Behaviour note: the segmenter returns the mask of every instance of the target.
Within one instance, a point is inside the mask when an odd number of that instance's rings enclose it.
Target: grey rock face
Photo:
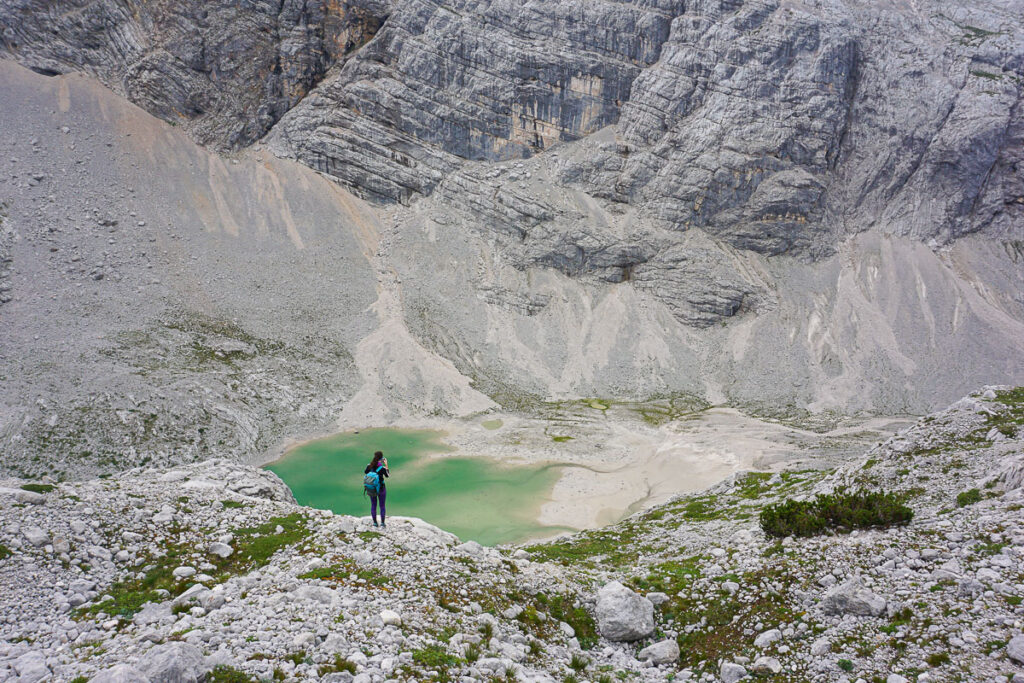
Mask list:
[[[658,0],[652,3],[590,2],[583,4],[570,0],[527,4],[508,0],[461,0],[439,3],[417,0],[397,5],[378,35],[288,117],[274,133],[276,147],[318,170],[331,174],[366,197],[400,202],[428,193],[464,159],[491,160],[526,157],[559,141],[576,139],[617,121],[621,103],[629,99],[631,83],[643,68],[656,62],[673,16],[683,4],[677,0]]]
[[[140,664],[140,668],[152,683],[196,683],[202,680],[207,670],[202,652],[195,646],[177,642],[173,642],[162,645],[155,646],[146,656]]]
[[[0,203],[0,305],[7,303],[12,297],[11,270],[12,266],[11,249],[14,238],[14,233],[10,226],[4,227],[5,211],[6,207]]]
[[[730,662],[723,662],[720,668],[719,675],[723,683],[734,683],[747,676],[747,672],[746,668],[738,664]]]
[[[465,160],[497,160],[527,156],[615,124],[615,140],[563,168],[559,180],[598,197],[636,206],[674,231],[698,228],[735,247],[764,254],[827,255],[844,234],[880,224],[887,232],[947,240],[978,229],[1018,232],[1022,178],[1016,163],[1022,131],[1018,89],[1010,83],[1022,66],[1022,44],[1004,7],[978,5],[968,15],[955,7],[930,17],[837,1],[796,8],[776,2],[662,2],[653,7],[636,4],[555,2],[536,5],[481,0],[435,4],[415,2],[396,8],[377,37],[284,118],[272,136],[277,149],[337,178],[366,197],[403,201],[431,192]],[[504,215],[520,225],[551,218],[551,211],[534,209],[507,190],[470,201],[486,216]],[[459,182],[453,194],[475,194]]]
[[[45,656],[39,652],[28,652],[17,658],[13,663],[13,667],[18,676],[17,681],[27,683],[35,683],[49,677],[51,673],[47,665]]]
[[[210,544],[208,551],[211,554],[223,558],[229,557],[232,554],[233,550],[229,545],[223,543],[215,542]]]
[[[778,659],[771,657],[762,656],[755,660],[751,667],[751,671],[756,674],[765,675],[773,675],[781,672],[782,666]]]
[[[389,6],[382,0],[248,4],[240,15],[231,5],[133,3],[7,0],[0,7],[5,51],[42,73],[83,69],[122,89],[130,99],[167,120],[182,120],[201,141],[226,148],[250,143],[272,129],[273,148],[337,179],[366,198],[404,202],[432,192],[467,160],[503,160],[526,157],[614,125],[614,140],[563,166],[558,180],[598,197],[629,205],[673,231],[699,229],[736,248],[764,254],[826,255],[843,236],[875,226],[892,233],[945,241],[979,230],[1020,236],[1024,181],[1020,168],[1024,130],[1019,85],[1024,49],[1012,9],[995,4],[941,7],[928,14],[834,0],[796,7],[780,2],[701,1],[520,3],[509,0],[416,1]],[[519,226],[553,216],[507,191],[474,199],[471,187],[455,190],[484,215],[502,216]],[[625,248],[603,243],[595,252],[616,269],[645,262],[644,247],[631,240]],[[564,270],[580,239],[566,231],[563,245],[537,262]],[[746,294],[735,286],[709,309],[731,310]]]
[[[654,631],[653,605],[650,601],[634,592],[616,580],[605,585],[598,591],[596,613],[600,634],[612,641],[634,641],[650,635]]]
[[[827,614],[849,614],[857,616],[880,616],[885,613],[886,605],[886,600],[865,587],[859,579],[851,579],[828,592],[823,600],[822,607]]]
[[[332,65],[373,36],[386,15],[386,3],[380,0],[330,2],[298,0],[241,4],[196,2],[166,3],[146,1],[121,3],[104,0],[71,0],[53,3],[30,0],[12,0],[0,6],[0,36],[4,50],[37,72],[51,74],[80,70],[93,74],[140,106],[167,121],[185,124],[198,140],[224,149],[247,145],[258,139],[318,82]]]
[[[665,664],[674,662],[680,657],[680,650],[677,643],[674,639],[667,639],[651,645],[641,650],[637,658],[643,661],[650,661],[656,664]]]
[[[1008,657],[1012,660],[1019,664],[1024,665],[1024,635],[1017,635],[1007,644],[1006,651]]]
[[[98,683],[149,683],[149,679],[141,672],[137,669],[126,664],[119,664],[105,671],[101,672],[90,680]]]
[[[23,535],[30,544],[37,547],[44,546],[50,542],[49,536],[45,531],[38,527],[27,527],[22,530]]]
[[[818,238],[825,185],[822,177],[838,153],[847,109],[853,93],[856,46],[854,35],[845,24],[841,5],[828,9],[837,13],[827,20],[810,10],[787,11],[775,3],[751,3],[701,2],[675,19],[658,63],[638,77],[618,127],[620,168],[615,177],[613,199],[638,198],[649,210],[679,230],[698,226],[738,247],[770,254],[811,249]]]

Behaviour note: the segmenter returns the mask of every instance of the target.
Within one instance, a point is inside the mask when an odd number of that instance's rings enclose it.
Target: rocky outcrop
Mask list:
[[[680,650],[676,641],[670,639],[657,642],[641,650],[638,655],[638,659],[642,661],[649,661],[657,665],[674,663],[680,657]]]
[[[636,593],[617,581],[613,581],[602,587],[597,594],[596,616],[600,633],[606,638],[612,641],[626,642],[635,641],[649,636],[654,630],[653,605],[650,600]]]
[[[614,142],[563,168],[559,180],[601,198],[639,207],[643,214],[676,231],[698,228],[734,247],[769,255],[792,253],[813,257],[830,253],[842,236],[875,226],[892,233],[945,242],[974,231],[1019,235],[1024,183],[1019,167],[1024,118],[1019,103],[1024,50],[1012,11],[994,3],[963,8],[951,2],[927,13],[831,0],[811,6],[768,1],[553,2],[524,4],[507,0],[389,3],[383,0],[307,1],[233,6],[68,0],[57,4],[10,0],[0,5],[4,50],[41,73],[88,70],[162,118],[186,123],[200,141],[228,148],[251,143],[273,128],[273,147],[375,200],[407,202],[432,192],[466,162],[525,158],[614,125]],[[520,213],[502,192],[475,204],[485,213]]]
[[[1008,658],[1020,665],[1024,665],[1024,635],[1017,635],[1007,644],[1006,651]]]
[[[203,653],[197,646],[179,642],[170,642],[153,648],[139,667],[152,683],[197,683],[205,679],[205,674],[209,667],[205,666]]]
[[[201,142],[226,150],[247,145],[262,137],[281,116],[305,96],[335,64],[373,37],[389,12],[386,0],[286,0],[279,2],[226,3],[89,0],[68,0],[54,3],[31,0],[11,0],[0,5],[0,37],[4,51],[39,73],[54,74],[78,70],[94,75],[139,106],[171,123],[184,125]]]
[[[358,193],[373,199],[404,202],[428,193],[463,160],[499,160],[529,156],[560,141],[574,140],[615,122],[638,73],[657,61],[672,19],[683,4],[677,0],[659,0],[653,3],[561,0],[541,3],[523,3],[512,0],[460,0],[440,3],[418,0],[397,4],[379,34],[337,73],[327,80],[274,131],[275,148],[341,180]]]
[[[864,586],[857,577],[831,590],[825,597],[822,604],[824,611],[828,614],[848,614],[856,616],[880,616],[885,612],[887,603],[885,599]]]

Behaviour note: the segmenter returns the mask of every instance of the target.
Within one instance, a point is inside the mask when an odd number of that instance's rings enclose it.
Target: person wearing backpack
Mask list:
[[[364,471],[364,492],[371,498],[371,512],[374,526],[378,527],[377,516],[378,499],[380,506],[380,526],[386,528],[386,512],[385,508],[386,494],[386,487],[384,479],[389,476],[388,464],[381,451],[376,451],[371,462]]]

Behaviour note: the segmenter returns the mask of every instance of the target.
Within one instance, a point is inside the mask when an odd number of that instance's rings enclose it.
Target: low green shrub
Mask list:
[[[818,495],[813,501],[798,501],[789,499],[781,503],[765,507],[760,514],[760,525],[767,535],[777,537],[796,536],[805,537],[824,533],[829,530],[842,531],[869,528],[884,528],[908,523],[913,517],[913,511],[903,503],[903,498],[892,493],[860,491],[850,493],[840,490],[833,494]]]
[[[974,488],[960,493],[956,497],[957,506],[962,508],[979,502],[983,499],[979,489]]]
[[[341,672],[348,672],[354,675],[357,673],[357,667],[355,663],[343,657],[339,654],[335,654],[333,662],[330,664],[321,665],[318,669],[318,673],[322,677],[330,673]]]
[[[460,658],[447,653],[443,647],[439,645],[430,645],[413,651],[412,654],[413,661],[419,666],[431,668],[442,668],[446,669],[451,667],[458,666],[461,662]]]
[[[25,484],[20,487],[23,490],[41,494],[49,493],[53,491],[55,487],[50,484],[37,484],[32,483],[28,484]]]
[[[206,677],[206,683],[256,683],[258,679],[242,671],[227,665],[218,665],[209,672]]]

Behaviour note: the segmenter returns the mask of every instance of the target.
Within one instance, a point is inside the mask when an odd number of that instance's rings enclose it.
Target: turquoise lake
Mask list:
[[[289,486],[300,504],[348,515],[369,516],[369,500],[362,492],[363,471],[377,449],[388,458],[391,476],[386,480],[388,515],[419,517],[466,540],[475,540],[485,545],[519,542],[551,535],[567,529],[537,524],[538,513],[559,476],[560,465],[509,466],[487,457],[435,457],[452,450],[443,442],[443,433],[427,430],[405,430],[381,428],[341,434],[305,443],[289,451],[279,460],[266,466]]]

